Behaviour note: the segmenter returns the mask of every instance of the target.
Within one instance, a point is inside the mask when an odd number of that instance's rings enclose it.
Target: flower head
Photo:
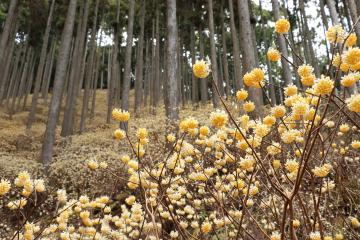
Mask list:
[[[348,99],[346,101],[348,109],[351,111],[359,113],[360,111],[360,94],[355,94],[357,95],[353,95]]]
[[[288,20],[286,19],[280,19],[276,21],[275,26],[275,30],[277,33],[284,34],[288,33],[288,32],[290,28],[290,24]]]
[[[345,46],[347,47],[351,47],[356,44],[357,40],[357,37],[355,33],[351,33],[348,37],[346,41],[345,42]]]
[[[341,26],[339,25],[334,25],[336,26],[331,26],[326,33],[326,37],[329,42],[332,43],[342,43],[344,40],[345,36],[345,32]]]
[[[5,179],[1,179],[0,184],[0,196],[2,196],[6,194],[10,191],[11,185],[9,181]]]
[[[198,78],[205,78],[209,75],[211,70],[210,69],[210,64],[207,62],[203,60],[197,60],[193,66],[193,71],[194,75]]]
[[[317,81],[313,87],[314,87],[315,93],[321,95],[330,94],[332,91],[334,87],[334,81],[329,78],[331,77],[322,77]]]
[[[237,90],[236,97],[238,101],[242,101],[246,99],[247,99],[248,95],[248,92],[246,90],[242,89],[238,91]]]
[[[112,115],[113,119],[114,119],[121,122],[126,122],[128,121],[130,117],[130,113],[127,111],[115,108],[114,110],[113,108]]]
[[[281,59],[281,55],[279,51],[278,50],[273,48],[269,48],[268,52],[267,53],[267,57],[269,60],[270,61],[276,62],[280,60]]]

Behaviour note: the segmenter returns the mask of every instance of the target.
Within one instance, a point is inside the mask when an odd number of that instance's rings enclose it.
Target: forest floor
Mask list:
[[[29,98],[28,105],[25,111],[17,112],[10,120],[5,107],[0,108],[0,175],[11,178],[19,171],[23,170],[27,170],[33,174],[39,171],[41,167],[39,159],[47,117],[47,108],[41,99],[38,109],[35,121],[30,132],[26,132],[26,123],[28,115],[29,106],[31,99]],[[87,121],[87,129],[85,133],[81,134],[76,130],[75,135],[65,138],[60,137],[61,124],[62,120],[62,112],[59,122],[54,150],[54,162],[60,163],[69,162],[70,165],[76,158],[77,163],[85,162],[91,158],[104,158],[108,160],[119,158],[119,153],[112,135],[117,126],[113,119],[110,124],[106,124],[106,114],[107,108],[106,91],[98,91],[97,94],[95,114],[94,119]],[[141,110],[138,118],[134,118],[133,107],[131,110],[131,120],[129,123],[129,133],[135,133],[137,127],[144,127],[148,129],[150,135],[150,139],[159,143],[164,142],[165,138],[165,113],[163,107],[158,107],[156,115],[151,114],[149,108],[145,108]],[[212,105],[210,104],[194,109],[191,105],[183,107],[180,113],[180,119],[189,116],[193,116],[202,122],[206,122],[210,112],[213,111]],[[76,123],[76,129],[78,129],[81,110],[81,105],[82,97],[80,97],[77,110]],[[134,95],[131,91],[130,98],[130,106],[133,106]],[[130,150],[125,148],[121,148],[123,152]],[[65,105],[62,104],[62,111]]]

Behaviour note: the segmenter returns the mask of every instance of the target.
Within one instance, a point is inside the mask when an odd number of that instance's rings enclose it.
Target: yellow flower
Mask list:
[[[147,138],[148,134],[147,129],[145,128],[138,128],[137,132],[137,136],[139,139],[143,139]]]
[[[345,46],[347,47],[351,47],[356,44],[357,40],[357,37],[355,33],[351,33],[348,37],[346,41],[345,42]]]
[[[138,163],[138,162],[134,160],[131,160],[127,163],[130,168],[134,170],[138,170],[138,166],[139,168]]]
[[[360,55],[360,49],[357,47],[353,47],[355,48],[349,48],[347,52],[345,54],[344,58],[344,62],[349,65],[350,69],[355,71],[359,69]]]
[[[209,222],[207,221],[203,223],[201,227],[201,231],[206,234],[210,232],[212,229],[212,224]]]
[[[284,34],[288,33],[288,32],[290,28],[290,24],[288,20],[286,19],[280,19],[276,21],[275,26],[275,30],[277,33]]]
[[[270,240],[280,240],[281,238],[281,234],[277,232],[276,232],[272,233],[272,234],[270,238]]]
[[[341,81],[341,85],[345,87],[350,87],[354,85],[357,81],[357,79],[354,74],[350,74],[343,76]]]
[[[300,66],[299,66],[297,71],[300,77],[306,77],[310,76],[313,72],[314,69],[310,65],[304,64]]]
[[[242,106],[243,110],[247,112],[251,112],[254,111],[255,107],[255,104],[251,101],[246,101],[248,102],[244,102]]]
[[[201,135],[206,136],[210,133],[210,131],[209,127],[205,126],[201,126],[199,130],[199,131]]]
[[[343,240],[344,238],[343,234],[341,233],[337,233],[335,236],[335,240]]]
[[[238,91],[237,90],[236,96],[238,101],[241,101],[247,99],[248,95],[248,92],[246,90],[242,89]]]
[[[263,118],[263,123],[269,126],[271,126],[275,124],[276,120],[277,119],[273,116],[269,115]]]
[[[356,140],[353,140],[351,144],[352,148],[357,149],[359,149],[360,147],[360,141]]]
[[[210,119],[211,125],[215,127],[216,128],[220,128],[227,124],[228,120],[228,116],[225,112],[221,111],[216,111],[218,112],[212,112],[210,115]]]
[[[116,109],[113,109],[112,114],[113,119],[114,119],[121,122],[126,122],[128,121],[130,117],[130,113],[129,112],[124,110],[118,109],[114,108]]]
[[[360,111],[360,94],[355,94],[357,95],[352,95],[351,97],[346,100],[347,106],[349,110],[355,112],[359,113]]]
[[[135,203],[136,199],[136,197],[132,195],[128,197],[125,199],[126,204],[131,205],[133,205]]]
[[[203,60],[197,60],[193,66],[193,71],[194,75],[198,78],[205,78],[209,75],[210,71],[210,68],[209,63]]]
[[[264,76],[264,72],[259,68],[255,68],[250,72],[245,74],[243,78],[244,82],[245,85],[249,87],[260,88],[263,84]]]
[[[300,221],[298,219],[294,219],[292,223],[292,224],[294,228],[298,228],[300,225]]]
[[[6,194],[10,191],[11,185],[9,181],[5,179],[2,179],[0,182],[0,196],[2,196]]]
[[[297,94],[297,87],[294,85],[287,85],[289,86],[285,87],[284,92],[286,96],[292,96]]]
[[[269,60],[270,61],[276,62],[280,60],[281,59],[281,55],[279,51],[278,50],[273,48],[269,48],[267,53],[267,57]]]
[[[166,136],[168,142],[173,142],[177,139],[176,138],[174,134],[168,134],[167,137]]]
[[[287,160],[286,165],[285,163],[285,168],[291,173],[297,171],[299,167],[299,163],[295,160]]]
[[[98,169],[99,165],[97,161],[93,160],[89,160],[87,163],[88,167],[92,170],[94,170]]]
[[[316,78],[315,75],[311,74],[311,75],[305,77],[301,77],[301,83],[305,86],[312,86],[314,83]]]
[[[335,25],[337,26],[331,26],[326,33],[326,37],[329,42],[332,43],[342,43],[344,40],[344,35],[345,33],[343,29],[340,25]]]
[[[316,82],[314,86],[313,85],[316,94],[324,95],[326,94],[330,94],[332,91],[334,87],[334,81],[329,78],[331,77],[322,77]]]
[[[350,217],[350,221],[352,226],[355,228],[360,228],[360,222],[357,218],[353,217]]]
[[[286,108],[284,106],[280,105],[276,106],[275,105],[272,109],[271,107],[271,114],[276,118],[280,118],[284,116],[286,112]]]
[[[115,139],[120,140],[124,139],[126,135],[125,131],[124,131],[120,129],[116,129],[114,132],[114,135]]]
[[[327,176],[332,168],[333,167],[329,164],[324,164],[323,166],[319,167],[315,167],[312,171],[316,177],[323,178]]]
[[[349,131],[350,127],[346,124],[341,124],[339,128],[340,132],[345,133]]]

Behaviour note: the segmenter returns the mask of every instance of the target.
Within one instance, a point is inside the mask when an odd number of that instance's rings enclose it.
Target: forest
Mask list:
[[[0,240],[168,240],[172,239],[217,240],[360,240],[360,0],[0,0]]]

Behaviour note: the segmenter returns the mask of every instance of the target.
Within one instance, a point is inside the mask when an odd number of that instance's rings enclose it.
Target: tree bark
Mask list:
[[[136,69],[135,84],[135,106],[134,108],[135,112],[135,116],[138,116],[139,111],[141,107],[143,99],[143,66],[144,58],[143,54],[144,50],[144,38],[145,18],[145,5],[146,1],[144,0],[142,2],[140,21],[140,27],[139,44],[139,48],[138,52]]]
[[[43,79],[44,68],[48,46],[49,37],[51,28],[51,24],[52,22],[55,3],[55,0],[52,0],[47,21],[47,23],[45,33],[43,38],[43,42],[40,55],[40,59],[39,62],[35,79],[35,85],[33,94],[31,107],[26,126],[26,129],[29,131],[35,119],[36,111],[40,89],[42,79]]]
[[[77,28],[73,60],[75,64],[72,67],[70,73],[69,89],[71,90],[67,95],[65,108],[63,121],[62,124],[61,136],[65,137],[70,135],[73,133],[75,117],[75,113],[79,91],[79,87],[81,91],[80,83],[82,82],[83,75],[83,71],[86,48],[85,42],[87,38],[87,27],[89,7],[89,0],[87,0],[82,4],[84,4],[82,14],[79,19],[79,24]]]
[[[199,79],[196,78],[194,74],[190,75],[192,76],[191,81],[192,81],[191,85],[192,101],[194,107],[197,108],[198,104],[199,97],[198,90],[199,83]],[[196,64],[195,63],[195,53],[196,55],[195,46],[195,30],[193,26],[192,26],[190,30],[191,31],[190,36],[190,43],[191,61],[192,65]],[[184,98],[183,97],[183,102],[187,101]],[[185,96],[184,92],[183,95]]]
[[[166,81],[168,91],[167,91],[169,102],[169,110],[167,116],[167,118],[173,121],[179,119],[178,96],[178,91],[179,93],[177,82],[178,60],[177,51],[178,35],[177,30],[178,32],[176,13],[176,0],[167,0],[167,60],[167,83]]]
[[[0,70],[2,70],[2,66],[5,64],[3,62],[6,50],[7,45],[9,41],[11,34],[13,23],[17,17],[18,13],[18,0],[11,0],[9,6],[8,12],[6,16],[5,25],[4,23],[2,34],[1,32],[0,45]]]
[[[121,105],[123,110],[129,110],[129,93],[130,89],[131,73],[131,55],[132,51],[133,35],[134,13],[135,4],[135,0],[129,0],[129,13],[128,18],[127,37],[126,46],[124,71],[122,95],[122,105]]]
[[[219,107],[219,97],[216,91],[216,87],[215,84],[219,84],[218,68],[217,64],[216,51],[215,40],[215,36],[213,10],[213,1],[211,0],[207,0],[208,8],[208,12],[209,30],[210,34],[209,35],[210,41],[211,61],[212,76],[213,80],[212,85],[213,95],[212,97],[214,109]]]
[[[222,40],[222,56],[223,70],[223,74],[226,85],[225,89],[227,98],[230,98],[231,96],[231,87],[229,75],[228,63],[227,54],[227,50],[226,35],[224,13],[223,2],[222,0],[221,11],[221,22]]]
[[[75,19],[77,0],[70,0],[67,16],[65,22],[64,29],[62,35],[61,44],[59,50],[59,55],[57,63],[52,97],[49,109],[49,113],[45,132],[41,155],[41,159],[46,168],[48,167],[52,159],[53,149],[54,141],[55,143],[56,125],[57,121],[60,110],[61,99],[61,95],[64,84],[66,73],[66,69],[69,57],[70,50]]]
[[[208,99],[208,89],[207,78],[203,78],[205,79],[199,79],[200,83],[200,90],[201,102],[204,106],[205,105]],[[200,58],[203,59],[204,59],[205,55],[204,50],[204,39],[202,30],[200,30],[199,33],[199,38]]]
[[[242,58],[243,68],[245,72],[249,72],[256,67],[256,63],[254,50],[252,38],[250,19],[249,8],[247,0],[238,0],[238,7],[240,16],[239,17],[241,23],[240,36],[240,40],[242,52]],[[253,100],[257,108],[257,114],[262,115],[263,97],[261,89],[250,88],[249,91],[250,99]]]
[[[98,13],[99,4],[99,0],[96,0],[95,6],[93,23],[91,36],[90,43],[90,50],[89,57],[87,65],[86,64],[87,68],[85,75],[85,86],[83,100],[81,117],[80,124],[80,133],[84,133],[86,126],[86,121],[88,112],[88,108],[90,92],[91,79],[92,79],[95,60],[96,50],[97,46],[96,45],[97,25]]]
[[[330,15],[333,25],[339,25],[339,17],[336,9],[334,0],[326,0],[327,4],[329,9]]]

